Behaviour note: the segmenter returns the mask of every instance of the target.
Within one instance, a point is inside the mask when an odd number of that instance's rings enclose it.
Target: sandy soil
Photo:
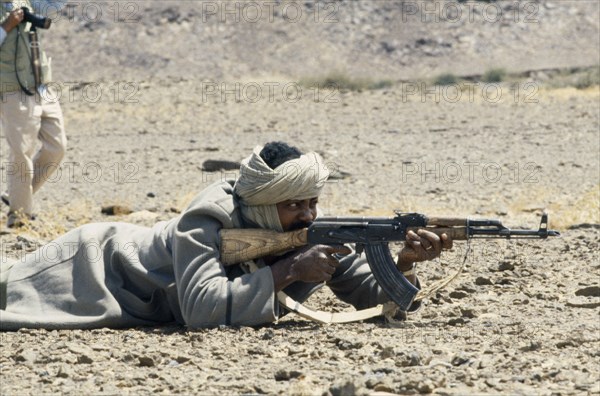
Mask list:
[[[561,230],[563,237],[544,241],[472,241],[464,274],[425,303],[407,322],[391,324],[378,320],[362,323],[322,326],[291,315],[272,325],[256,328],[222,328],[192,332],[178,326],[124,330],[64,331],[25,330],[0,334],[0,394],[271,394],[338,395],[390,393],[600,395],[600,279],[599,245],[600,93],[598,85],[584,90],[572,88],[551,89],[539,78],[473,86],[461,82],[461,91],[426,84],[416,93],[414,83],[398,82],[384,89],[355,92],[310,89],[298,84],[298,74],[267,80],[248,76],[227,80],[229,92],[222,95],[225,80],[193,78],[184,73],[152,74],[140,68],[140,77],[117,78],[113,67],[93,84],[78,85],[61,97],[69,138],[68,155],[53,179],[35,198],[39,220],[24,231],[0,233],[1,260],[16,259],[67,230],[90,221],[125,221],[146,225],[176,216],[195,193],[217,178],[235,176],[235,171],[208,172],[202,169],[206,160],[240,161],[256,145],[272,140],[286,140],[305,150],[319,150],[337,176],[326,188],[320,204],[326,213],[340,215],[393,215],[393,209],[439,215],[500,218],[509,227],[537,228],[541,211],[549,210],[551,227]],[[451,273],[461,264],[467,245],[459,242],[437,262],[422,263],[417,270],[425,285]],[[309,305],[323,309],[348,310],[325,289],[309,300]],[[106,216],[100,208],[116,204],[132,209],[131,215]],[[548,13],[570,2],[540,3]],[[7,149],[2,139],[3,178],[6,170]],[[102,92],[97,101],[92,99],[96,88]],[[108,34],[121,27],[108,24]],[[597,13],[590,15],[597,29]],[[269,92],[272,81],[281,83]],[[293,91],[282,88],[292,82]],[[103,74],[99,66],[92,73]]]

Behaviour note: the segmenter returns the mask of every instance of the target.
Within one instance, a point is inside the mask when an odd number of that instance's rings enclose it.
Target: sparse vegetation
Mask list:
[[[570,68],[549,72],[546,83],[549,88],[560,88],[573,87],[579,89],[584,89],[600,85],[600,68],[596,66],[585,68]]]
[[[447,85],[456,84],[458,81],[458,77],[453,74],[449,73],[445,73],[440,75],[434,79],[434,84],[437,85]]]
[[[308,87],[313,87],[326,88],[350,91],[359,91],[383,89],[393,85],[393,81],[388,79],[372,80],[374,79],[352,77],[340,72],[333,72],[324,77],[311,79],[305,79],[301,80],[301,84]]]
[[[496,68],[486,71],[482,77],[482,81],[488,83],[497,83],[501,82],[505,79],[506,75],[507,74],[505,70],[501,68]]]
[[[566,229],[569,227],[584,224],[600,224],[600,213],[598,207],[598,202],[600,202],[600,185],[596,185],[588,191],[581,195],[579,199],[572,203],[556,203],[551,206],[551,212],[554,213],[553,227],[560,229]]]
[[[600,68],[596,67],[590,70],[589,70],[583,74],[576,78],[574,85],[577,89],[585,89],[594,86],[600,85]]]

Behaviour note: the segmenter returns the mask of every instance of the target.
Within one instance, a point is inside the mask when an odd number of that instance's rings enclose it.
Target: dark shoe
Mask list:
[[[7,224],[7,228],[19,228],[24,226],[32,221],[33,221],[37,218],[33,215],[25,215],[18,213],[13,212],[9,212],[8,215]]]
[[[7,192],[3,192],[0,194],[0,198],[3,203],[7,206],[10,206],[9,197]]]

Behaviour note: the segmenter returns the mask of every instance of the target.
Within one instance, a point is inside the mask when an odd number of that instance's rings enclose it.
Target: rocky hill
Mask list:
[[[237,79],[312,78],[338,72],[353,77],[385,78],[395,80],[427,77],[446,72],[462,75],[479,74],[490,68],[501,67],[513,72],[536,69],[548,69],[597,65],[600,57],[599,24],[599,2],[595,0],[567,1],[376,1],[368,0],[346,1],[275,1],[269,2],[229,1],[151,1],[97,2],[85,0],[71,3],[58,15],[49,12],[55,19],[54,25],[46,35],[46,46],[54,59],[55,77],[58,81],[143,80],[152,77],[179,77],[195,79]]]

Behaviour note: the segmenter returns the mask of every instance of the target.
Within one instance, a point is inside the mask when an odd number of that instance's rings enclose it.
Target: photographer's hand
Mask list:
[[[8,33],[13,29],[20,23],[21,23],[24,17],[24,13],[22,9],[21,8],[11,11],[7,18],[0,25],[5,32]]]

